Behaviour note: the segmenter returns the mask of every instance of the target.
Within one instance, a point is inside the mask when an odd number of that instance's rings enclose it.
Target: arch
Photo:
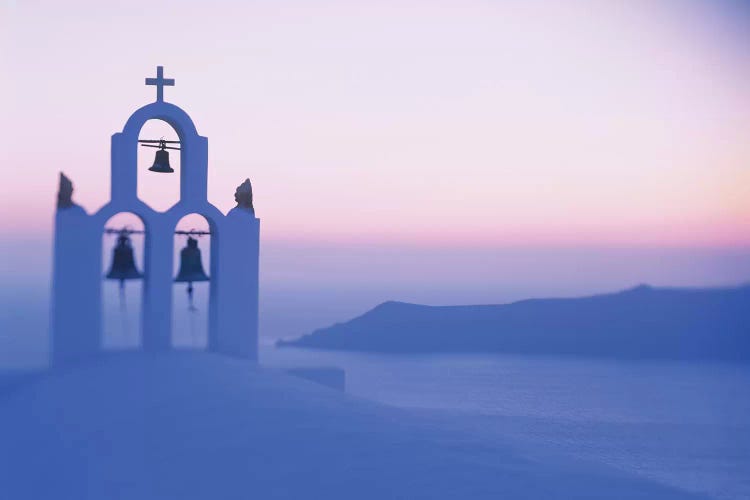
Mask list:
[[[125,124],[123,131],[112,136],[111,177],[111,200],[137,201],[137,161],[138,137],[143,126],[148,120],[155,119],[164,121],[172,127],[179,136],[181,152],[180,185],[180,201],[207,201],[207,138],[199,136],[191,118],[180,108],[167,102],[155,102],[142,107],[134,112]]]
[[[119,201],[111,201],[103,206],[92,215],[99,231],[103,231],[107,221],[114,216],[120,213],[127,212],[136,215],[143,223],[146,233],[149,234],[149,227],[154,224],[158,213],[145,203],[137,199],[134,203],[127,203]]]
[[[200,215],[207,220],[213,235],[217,231],[221,221],[225,216],[219,209],[212,204],[206,201],[201,203],[193,203],[180,201],[168,210],[165,214],[169,219],[170,223],[174,226],[184,217],[191,214],[195,214]]]
[[[138,109],[130,116],[125,125],[122,132],[124,134],[130,134],[139,132],[145,122],[150,119],[160,119],[170,124],[176,131],[180,137],[198,136],[197,130],[192,120],[186,112],[177,106],[163,101],[158,101],[146,105]]]
[[[142,201],[134,198],[121,198],[112,200],[96,212],[93,216],[96,232],[100,235],[110,217],[121,212],[132,212],[142,220],[145,229],[144,268],[143,292],[141,299],[141,337],[142,345],[145,350],[164,350],[170,348],[169,339],[171,322],[164,320],[170,317],[169,310],[171,303],[171,285],[170,281],[172,260],[171,259],[172,235],[168,217],[155,211]]]
[[[172,306],[172,345],[176,347],[207,349],[212,311],[215,306],[216,287],[215,283],[218,276],[218,255],[214,237],[217,230],[217,224],[203,214],[196,212],[190,212],[179,217],[175,222],[174,231],[197,231],[201,233],[207,231],[211,234],[190,235],[182,234],[173,234],[173,252],[174,260],[172,272],[175,279]],[[177,282],[178,276],[184,280],[190,274],[201,276],[194,268],[190,268],[190,251],[185,249],[190,246],[189,239],[195,240],[200,258],[200,266],[207,281],[201,282],[200,278],[193,283]],[[187,251],[186,262],[182,262],[182,254]],[[183,270],[183,265],[189,266]],[[193,251],[192,258],[196,257]]]
[[[136,152],[137,171],[138,173],[136,189],[138,198],[156,211],[164,212],[176,204],[180,197],[180,174],[182,167],[182,151],[178,149],[169,149],[162,151],[156,148],[159,144],[147,144],[154,147],[147,147],[139,142]],[[161,138],[169,141],[178,140],[177,132],[169,123],[158,119],[148,119],[140,129],[138,140],[157,140]],[[163,162],[164,154],[168,158],[168,162],[173,169],[174,173],[158,173],[150,170],[156,158]],[[180,146],[173,144],[165,144],[169,147]]]
[[[99,295],[102,327],[100,344],[103,349],[139,348],[142,343],[142,309],[144,292],[146,243],[148,236],[144,218],[129,210],[123,210],[100,219],[104,222],[97,225],[100,229],[101,278],[99,284],[101,290]],[[142,277],[138,278],[121,280],[108,278],[106,273],[111,272],[114,262],[114,251],[119,242],[117,233],[106,234],[107,229],[112,230],[128,229],[134,231],[126,235],[132,246],[135,269]]]

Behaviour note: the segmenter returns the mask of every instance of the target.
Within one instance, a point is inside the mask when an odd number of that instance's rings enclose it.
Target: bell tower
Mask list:
[[[102,348],[102,234],[106,223],[112,216],[122,212],[132,212],[142,220],[145,229],[144,268],[142,272],[143,288],[140,323],[143,349],[149,351],[171,350],[172,296],[175,281],[209,281],[208,332],[208,350],[257,361],[258,325],[259,221],[252,203],[252,188],[249,178],[239,186],[235,194],[236,206],[225,215],[207,200],[208,140],[199,135],[187,112],[164,100],[163,86],[174,86],[175,80],[163,78],[163,68],[159,65],[156,78],[146,78],[146,85],[156,85],[156,101],[137,109],[127,121],[122,131],[114,134],[111,140],[111,200],[91,215],[72,201],[73,183],[61,173],[55,222],[51,317],[51,362],[61,364],[96,355]],[[165,212],[157,212],[137,197],[137,175],[173,175],[165,150],[176,148],[167,141],[141,141],[158,148],[153,168],[138,173],[137,162],[138,135],[143,124],[150,119],[164,120],[177,132],[181,154],[179,201]],[[202,215],[209,223],[211,263],[208,275],[173,276],[173,239],[178,221],[184,216],[196,213]],[[118,280],[123,275],[115,273]]]

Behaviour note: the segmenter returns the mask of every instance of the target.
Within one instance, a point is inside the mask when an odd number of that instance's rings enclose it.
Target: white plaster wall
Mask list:
[[[52,361],[56,363],[73,361],[94,355],[101,347],[101,234],[94,219],[86,214],[82,207],[74,206],[69,208],[57,210],[55,221],[54,257],[53,266],[51,319]]]
[[[218,239],[219,258],[217,262],[216,301],[217,306],[211,319],[215,326],[209,333],[209,348],[217,352],[257,360],[258,332],[259,254],[259,243],[260,221],[249,211],[236,207],[230,211],[224,220]]]

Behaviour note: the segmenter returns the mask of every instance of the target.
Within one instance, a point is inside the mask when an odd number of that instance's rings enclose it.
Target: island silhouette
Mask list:
[[[355,351],[419,353],[430,352],[498,352],[528,354],[570,355],[635,359],[644,358],[748,360],[750,352],[750,285],[727,288],[655,288],[644,284],[621,292],[577,298],[534,299],[499,305],[431,306],[388,301],[354,319],[316,330],[295,340],[281,340],[276,345]]]

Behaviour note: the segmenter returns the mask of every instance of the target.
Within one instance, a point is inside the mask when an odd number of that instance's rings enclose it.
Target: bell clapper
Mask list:
[[[195,325],[197,314],[198,309],[194,307],[193,300],[193,288],[192,283],[189,283],[187,290],[189,301],[189,312],[194,313],[189,315],[189,324],[191,344],[192,347],[196,347],[196,325]]]
[[[120,317],[121,315],[121,335],[123,339],[127,339],[128,334],[129,330],[129,321],[127,311],[126,300],[125,281],[123,278],[119,283]]]
[[[189,311],[194,312],[198,310],[195,306],[194,308],[193,297],[193,293],[194,289],[192,285],[192,282],[189,282],[188,285],[187,291],[189,306]]]
[[[120,308],[123,313],[127,312],[126,311],[126,304],[125,285],[125,281],[124,279],[120,279],[119,284],[119,292]]]

